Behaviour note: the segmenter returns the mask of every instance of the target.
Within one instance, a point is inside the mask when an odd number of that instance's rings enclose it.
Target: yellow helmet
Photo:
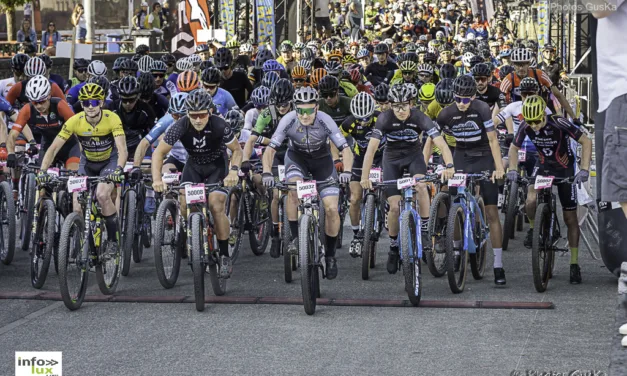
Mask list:
[[[526,121],[537,121],[543,119],[545,115],[546,103],[542,97],[538,95],[534,95],[527,97],[523,103],[522,110],[522,115]]]
[[[79,92],[78,99],[82,101],[85,100],[90,100],[94,99],[99,100],[105,100],[105,95],[104,90],[98,85],[94,83],[88,83],[81,88]]]
[[[426,102],[431,101],[435,99],[435,91],[436,87],[435,84],[431,83],[425,83],[427,84],[423,84],[419,90],[419,99]]]

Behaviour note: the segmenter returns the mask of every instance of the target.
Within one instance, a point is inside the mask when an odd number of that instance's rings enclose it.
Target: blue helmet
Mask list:
[[[259,86],[252,91],[251,96],[251,100],[254,106],[257,107],[267,106],[269,104],[269,100],[271,92],[271,88],[264,86]]]
[[[169,107],[168,112],[171,114],[178,114],[182,115],[186,114],[186,104],[185,102],[189,94],[181,92],[172,96],[169,102]]]
[[[279,74],[273,71],[272,71],[264,73],[262,81],[262,85],[267,87],[271,89],[272,87],[280,78]]]
[[[263,68],[262,68],[264,73],[271,71],[277,71],[284,70],[284,67],[274,59],[270,59],[265,62],[264,61]]]

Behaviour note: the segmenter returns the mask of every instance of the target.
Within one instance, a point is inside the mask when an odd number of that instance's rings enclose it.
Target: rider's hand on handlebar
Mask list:
[[[350,182],[352,175],[353,174],[349,171],[345,172],[342,172],[339,177],[339,179],[340,183],[345,184],[351,183]]]
[[[445,182],[454,176],[455,172],[455,168],[453,167],[449,168],[448,168],[443,171],[442,170],[441,180],[443,184]]]
[[[112,182],[119,183],[123,181],[124,179],[124,173],[122,167],[118,166],[114,171],[107,176],[107,179],[111,181]]]
[[[154,191],[160,193],[164,191],[165,189],[165,183],[161,180],[154,180],[152,184],[152,187]]]
[[[518,174],[517,170],[511,170],[507,172],[507,180],[510,181],[516,181],[518,178]]]
[[[344,168],[343,163],[341,160],[337,159],[338,160],[334,160],[335,167],[337,172],[342,172]]]
[[[42,184],[47,183],[49,180],[50,182],[50,176],[44,171],[40,171],[36,177],[36,179],[37,183]]]
[[[361,179],[360,185],[361,185],[363,189],[372,189],[372,182],[367,178],[362,180]]]
[[[238,171],[234,170],[230,170],[230,171],[227,176],[224,180],[224,186],[227,187],[231,187],[236,185],[239,179],[238,175]]]
[[[492,182],[496,182],[496,180],[502,180],[505,174],[505,173],[502,169],[498,169],[494,171],[493,170],[492,178]]]
[[[243,161],[241,164],[240,169],[244,174],[248,174],[250,172],[251,166],[250,161]]]
[[[264,172],[262,175],[262,180],[263,184],[266,188],[270,188],[273,187],[275,182],[274,177],[272,173]]]
[[[577,184],[579,188],[581,188],[583,183],[587,182],[589,178],[589,172],[590,171],[581,169],[576,175],[573,181],[573,184]]]
[[[15,154],[13,153],[12,153],[8,155],[6,159],[7,161],[6,165],[10,168],[16,168],[17,166],[17,158]]]
[[[510,146],[514,139],[514,134],[511,134],[509,133],[505,135],[505,141],[504,139],[505,146],[509,147]]]

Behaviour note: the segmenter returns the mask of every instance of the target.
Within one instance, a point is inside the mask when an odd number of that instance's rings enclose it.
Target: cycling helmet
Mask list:
[[[176,63],[176,69],[182,72],[185,71],[192,70],[193,66],[193,63],[189,60],[186,58],[182,58],[184,59],[179,59]]]
[[[191,55],[187,57],[187,60],[192,63],[193,66],[197,66],[204,60],[198,55]]]
[[[524,48],[515,48],[511,54],[511,61],[516,63],[517,62],[523,63],[527,62],[531,62],[532,58],[532,54],[531,53],[528,49]]]
[[[388,96],[389,90],[389,86],[384,83],[380,83],[374,90],[374,99],[378,102],[387,102],[389,101]]]
[[[492,71],[488,65],[484,63],[479,63],[474,66],[471,70],[471,74],[475,77],[491,77],[492,75]]]
[[[140,57],[145,56],[140,54],[136,54],[132,56],[131,59],[132,60],[136,62],[137,62],[142,58]]]
[[[431,75],[434,73],[434,70],[432,65],[425,63],[418,65],[417,70],[420,73],[427,73]]]
[[[469,66],[471,69],[476,65],[480,63],[483,63],[484,61],[483,57],[479,56],[480,55],[475,55],[469,59]]]
[[[471,58],[475,56],[475,54],[471,52],[465,52],[462,56],[462,62],[464,66],[469,67],[470,67],[471,61],[470,63]]]
[[[206,60],[202,62],[201,62],[199,66],[199,71],[201,72],[205,70],[206,69],[214,67],[214,65],[210,60]]]
[[[105,93],[108,93],[110,88],[110,83],[106,76],[90,76],[92,77],[88,78],[87,83],[93,83],[98,85],[103,89]]]
[[[435,92],[435,98],[438,103],[442,106],[448,105],[453,103],[454,99],[453,90],[453,80],[448,78],[442,80],[436,85]]]
[[[276,104],[280,103],[284,103],[292,100],[294,93],[294,89],[291,82],[286,79],[279,79],[274,85],[271,90],[270,102]]]
[[[304,48],[301,52],[301,60],[299,61],[307,60],[305,61],[310,61],[314,59],[314,55],[313,51],[309,48]]]
[[[281,44],[279,50],[281,53],[285,53],[292,52],[293,50],[293,46],[290,44],[284,42],[284,43]]]
[[[204,90],[198,89],[191,92],[185,100],[185,104],[188,112],[197,111],[208,111],[212,104],[212,96]]]
[[[297,65],[298,66],[303,67],[307,72],[311,71],[312,67],[311,61],[309,60],[300,60]]]
[[[542,97],[538,95],[533,95],[526,98],[522,106],[522,115],[526,121],[535,121],[543,119],[545,115],[546,103]]]
[[[275,59],[271,51],[266,49],[265,49],[258,52],[255,60],[254,65],[255,69],[262,69],[265,62],[271,59]]]
[[[134,96],[139,92],[137,79],[132,76],[126,76],[118,81],[118,91],[120,95],[127,96]]]
[[[221,79],[221,73],[219,69],[214,67],[210,68],[208,68],[202,71],[201,76],[201,81],[205,84],[219,84]]]
[[[141,44],[136,47],[135,52],[137,54],[145,55],[145,54],[149,53],[150,50],[148,46],[144,44]]]
[[[198,88],[199,83],[198,76],[196,72],[189,70],[187,70],[178,75],[177,82],[177,87],[180,92],[189,92]]]
[[[515,71],[514,67],[509,65],[504,65],[499,68],[499,78],[502,80],[508,75],[513,72]]]
[[[389,51],[389,46],[385,43],[380,43],[376,45],[374,49],[374,53],[377,54],[388,53]]]
[[[370,117],[374,113],[375,109],[375,101],[372,95],[365,92],[359,92],[356,96],[352,98],[350,105],[350,110],[352,115],[357,119],[364,119]]]
[[[138,66],[136,62],[130,59],[129,59],[122,61],[120,65],[120,70],[124,71],[128,71],[136,73],[138,70]]]
[[[228,41],[227,42],[225,47],[228,49],[231,49],[240,48],[240,43],[236,39],[232,39]]]
[[[423,60],[424,60],[425,63],[429,63],[433,64],[437,63],[438,57],[435,53],[431,52],[427,52],[424,56]]]
[[[440,67],[439,74],[440,79],[454,79],[457,75],[457,70],[454,65],[450,64],[446,63],[448,64],[444,64]]]
[[[118,57],[114,62],[112,69],[115,73],[118,73],[122,68],[122,63],[127,60],[129,59],[125,57]]]
[[[337,76],[341,73],[342,69],[342,67],[340,63],[336,61],[330,61],[326,64],[325,65],[325,69],[329,75]]]
[[[370,54],[368,50],[364,48],[365,49],[360,49],[357,53],[356,58],[358,59],[367,58],[365,57],[370,57]]]
[[[162,61],[167,64],[172,64],[176,63],[176,57],[173,55],[169,53],[166,53],[168,54],[164,54],[161,58],[161,62]]]
[[[189,94],[187,93],[176,93],[170,98],[168,112],[171,114],[175,114],[184,115],[186,112],[186,106],[185,102]]]
[[[556,50],[555,46],[554,46],[550,43],[548,43],[544,45],[542,49],[543,50],[555,51]]]
[[[521,93],[536,93],[539,91],[539,87],[538,83],[534,78],[530,77],[525,77],[527,78],[522,79],[519,86],[519,89]]]
[[[491,59],[492,55],[489,49],[482,49],[479,54],[484,60],[487,59]]]
[[[535,57],[532,57],[532,59],[530,63],[530,68],[535,69],[537,68],[537,61]]]
[[[402,85],[404,85],[409,89],[411,97],[411,99],[416,99],[414,98],[418,97],[419,92],[418,89],[415,84],[411,83],[406,83]]]
[[[326,75],[319,81],[318,86],[320,93],[329,93],[336,92],[339,88],[339,83],[338,79],[334,76],[330,75]]]
[[[359,69],[351,69],[349,73],[350,73],[350,79],[353,84],[357,84],[360,83],[362,75]]]
[[[18,53],[11,58],[11,68],[15,71],[24,71],[25,67],[25,65],[30,58],[28,55],[22,53]],[[75,62],[75,68],[76,66],[76,60]]]
[[[305,46],[302,42],[298,42],[296,43],[295,43],[293,48],[295,49],[293,50],[299,51],[304,50],[302,49],[306,47]]]
[[[245,119],[241,112],[237,106],[236,106],[229,110],[226,114],[224,118],[227,123],[231,129],[234,133],[238,133],[243,128]]]
[[[48,69],[52,68],[53,64],[53,61],[50,56],[46,55],[47,54],[43,54],[38,56],[42,61],[44,61],[46,68]]]
[[[318,85],[321,79],[327,75],[327,71],[322,68],[318,68],[313,70],[310,77],[310,82],[314,85]]]
[[[154,60],[151,66],[150,71],[152,73],[164,73],[167,71],[167,67],[166,63],[160,60]]]
[[[399,68],[402,73],[415,73],[418,67],[416,63],[412,61],[407,60],[400,63]]]
[[[499,54],[499,56],[497,57],[502,58],[504,57],[509,58],[511,56],[512,52],[512,50],[510,49],[503,49]]]
[[[79,101],[88,100],[105,100],[105,93],[102,87],[96,84],[92,83],[87,83],[80,89],[78,97]]]
[[[334,61],[340,63],[343,59],[343,54],[339,52],[335,51],[334,52],[328,55],[327,61],[329,62]]]
[[[156,88],[153,76],[148,72],[142,72],[137,79],[138,82],[139,92],[142,97],[147,98],[152,96]]]
[[[219,68],[229,68],[233,62],[233,56],[231,50],[223,47],[217,50],[214,57],[214,62],[216,67]]]
[[[198,53],[207,52],[209,51],[209,47],[208,44],[204,43],[202,44],[198,44],[196,48],[196,52]]]
[[[405,49],[406,52],[415,52],[417,49],[417,47],[415,43],[414,43],[411,42],[406,44]]]
[[[272,71],[278,72],[279,71],[284,70],[284,67],[274,59],[270,59],[266,61],[265,61],[262,68],[264,73],[266,73]]]
[[[271,89],[272,89],[273,85],[280,79],[280,77],[278,73],[273,71],[269,71],[271,72],[264,73],[263,78],[261,84]]]
[[[44,75],[47,73],[47,69],[45,65],[44,61],[37,57],[33,57],[28,60],[25,65],[24,72],[27,77],[32,77],[40,75]]]
[[[107,74],[107,68],[103,61],[97,60],[93,60],[89,65],[87,69],[88,74],[91,76],[102,76]]]
[[[259,86],[252,91],[251,96],[251,101],[255,107],[259,107],[268,106],[271,93],[270,88],[263,86]]]
[[[305,87],[297,89],[293,97],[294,103],[298,105],[299,104],[306,104],[317,103],[319,99],[318,92],[314,88],[310,87]]]
[[[351,55],[347,55],[343,58],[342,65],[350,64],[354,64],[357,63],[356,58]]]
[[[432,83],[426,83],[421,86],[418,92],[418,96],[421,101],[431,101],[435,99],[435,93],[436,85]]]
[[[141,57],[141,58],[138,62],[138,67],[140,72],[150,72],[151,64],[152,66],[153,61],[152,57],[151,57],[147,55]]]
[[[48,98],[51,92],[51,85],[49,81],[44,75],[38,75],[33,77],[27,82],[25,92],[28,99],[33,102],[36,102],[44,100]]]
[[[465,97],[470,97],[476,95],[476,83],[473,77],[467,75],[463,75],[456,78],[453,83],[453,91],[455,95]]]
[[[293,79],[306,79],[307,77],[307,71],[302,66],[296,65],[292,70],[291,75]]]
[[[244,54],[248,53],[252,53],[253,51],[253,47],[252,45],[248,43],[243,43],[239,49],[240,53],[244,53]]]
[[[414,96],[411,89],[408,85],[402,84],[395,84],[390,87],[388,94],[388,98],[390,102],[395,103],[409,102]],[[415,90],[415,85],[414,88]]]

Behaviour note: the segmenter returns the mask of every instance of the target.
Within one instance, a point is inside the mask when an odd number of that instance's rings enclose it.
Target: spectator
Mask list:
[[[41,48],[44,52],[49,49],[55,49],[57,42],[62,39],[60,35],[56,28],[54,21],[50,21],[47,29],[42,33]],[[45,53],[49,55],[51,53]]]
[[[31,24],[29,20],[24,20],[22,24],[22,28],[18,31],[17,36],[17,42],[23,43],[27,45],[32,45],[36,51],[37,47],[37,38],[35,30],[31,28]]]
[[[351,27],[350,35],[351,37],[351,41],[358,42],[360,37],[361,21],[363,17],[362,9],[362,5],[360,0],[352,0],[350,6],[350,15],[349,20]]]
[[[147,24],[147,29],[154,29],[161,30],[164,25],[164,20],[161,11],[162,10],[161,5],[157,2],[155,2],[152,7],[152,11],[148,17]]]
[[[82,4],[77,4],[74,9],[72,15],[71,20],[73,25],[77,28],[78,36],[78,42],[84,44],[87,33],[85,16],[84,15],[84,8]]]
[[[148,18],[148,3],[144,1],[141,4],[141,8],[136,14],[133,18],[133,24],[136,30],[137,29],[145,29],[147,24]]]

